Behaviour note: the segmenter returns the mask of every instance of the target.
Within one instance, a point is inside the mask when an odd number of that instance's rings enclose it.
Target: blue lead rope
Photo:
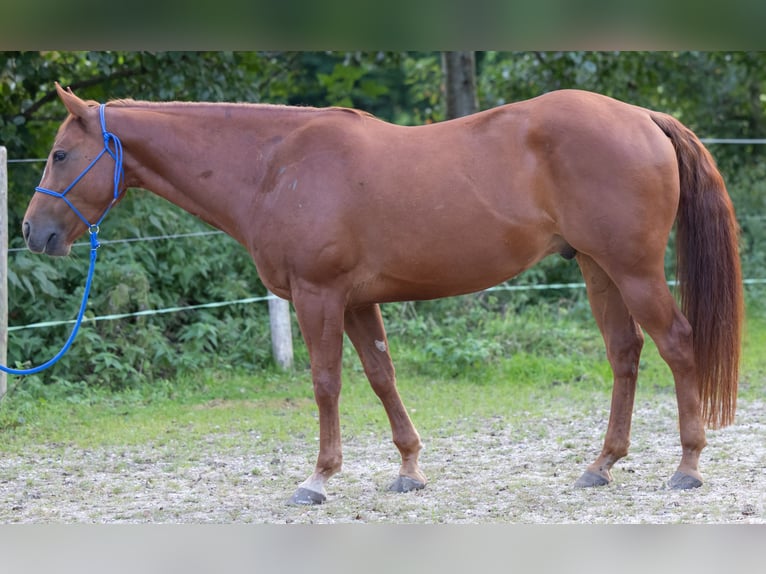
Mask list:
[[[29,375],[43,371],[59,361],[70,348],[78,332],[84,317],[93,278],[99,245],[98,238],[99,226],[109,211],[116,203],[119,197],[120,188],[124,181],[123,158],[122,145],[118,137],[106,130],[105,117],[105,104],[100,104],[99,113],[104,143],[104,148],[99,154],[63,192],[57,192],[41,187],[35,187],[36,191],[64,200],[73,211],[87,226],[90,237],[90,264],[83,297],[73,329],[63,347],[53,358],[38,366],[25,369],[15,369],[0,364],[0,371],[16,375]],[[105,154],[111,155],[115,162],[113,184],[114,188],[112,201],[95,223],[91,224],[71,202],[66,195],[96,163]]]
[[[90,262],[88,275],[86,281],[85,289],[77,317],[73,328],[66,342],[59,352],[52,358],[46,362],[38,366],[26,369],[15,369],[0,364],[0,371],[16,375],[28,375],[38,373],[57,363],[70,348],[78,332],[82,322],[87,304],[95,268],[97,252],[99,245],[97,237],[98,232],[98,228],[89,227],[91,245]]]

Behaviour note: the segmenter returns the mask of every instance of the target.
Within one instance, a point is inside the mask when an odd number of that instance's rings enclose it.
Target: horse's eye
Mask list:
[[[53,154],[53,159],[56,163],[57,162],[63,161],[66,157],[66,152],[62,151],[55,151]]]

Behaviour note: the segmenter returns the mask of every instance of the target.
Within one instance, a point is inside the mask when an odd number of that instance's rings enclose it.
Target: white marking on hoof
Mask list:
[[[320,476],[313,475],[300,484],[300,487],[318,493],[323,496],[326,496],[326,491],[324,485],[326,480]]]
[[[386,343],[383,341],[379,340],[375,340],[375,345],[377,349],[381,352],[386,352],[387,348]]]

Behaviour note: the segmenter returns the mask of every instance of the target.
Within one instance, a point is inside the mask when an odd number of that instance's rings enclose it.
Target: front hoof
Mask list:
[[[389,491],[403,493],[423,489],[425,486],[425,482],[414,479],[406,476],[400,475],[388,488]]]
[[[686,490],[700,487],[703,483],[701,479],[681,472],[682,471],[676,471],[669,481],[669,488],[676,490]]]
[[[305,488],[299,487],[287,502],[288,505],[300,506],[317,505],[323,504],[326,500],[326,496],[322,493]]]
[[[611,481],[611,479],[594,472],[586,470],[580,478],[576,481],[574,486],[577,488],[586,488],[603,486],[608,485]]]

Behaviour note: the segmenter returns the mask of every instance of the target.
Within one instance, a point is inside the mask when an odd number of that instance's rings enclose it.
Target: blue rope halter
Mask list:
[[[87,227],[90,238],[90,264],[84,292],[78,314],[73,329],[63,347],[53,358],[38,366],[27,369],[14,369],[0,364],[0,371],[16,375],[25,375],[34,374],[44,370],[58,362],[70,348],[77,334],[82,322],[93,278],[98,249],[100,245],[98,241],[99,226],[119,198],[120,186],[124,181],[123,158],[122,144],[117,136],[106,130],[105,115],[105,104],[100,104],[99,113],[104,144],[104,148],[97,156],[75,179],[64,191],[58,192],[38,186],[35,191],[63,199],[66,203]],[[78,183],[105,154],[111,156],[115,162],[113,184],[113,199],[95,223],[90,223],[65,195]]]

